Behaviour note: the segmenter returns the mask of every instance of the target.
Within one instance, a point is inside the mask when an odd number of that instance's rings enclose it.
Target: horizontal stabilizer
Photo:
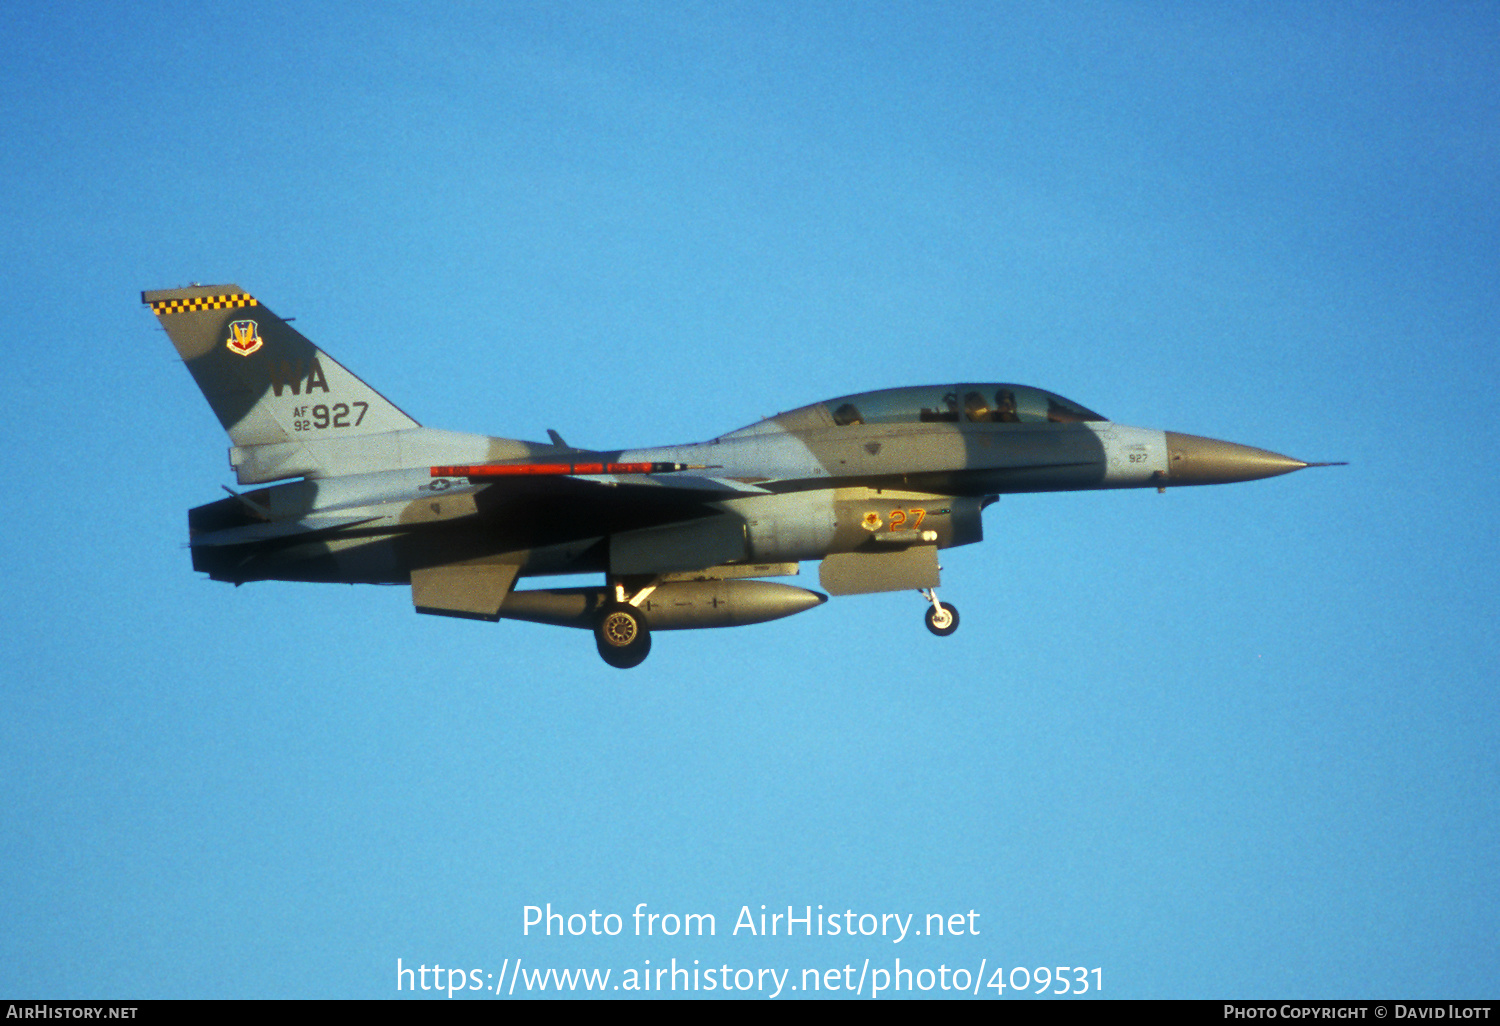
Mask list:
[[[490,621],[498,621],[501,607],[514,584],[519,572],[518,565],[490,562],[472,562],[413,570],[411,575],[413,604],[417,612]]]

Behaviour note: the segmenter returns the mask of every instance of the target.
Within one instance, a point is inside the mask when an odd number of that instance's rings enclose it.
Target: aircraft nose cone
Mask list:
[[[1172,485],[1192,485],[1241,482],[1280,475],[1310,466],[1307,462],[1265,450],[1214,439],[1165,431],[1168,455],[1168,483]]]

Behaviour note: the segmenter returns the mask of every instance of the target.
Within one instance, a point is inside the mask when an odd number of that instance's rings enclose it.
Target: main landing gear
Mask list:
[[[642,663],[650,653],[651,647],[650,631],[643,614],[638,606],[655,588],[654,582],[628,598],[623,584],[615,583],[615,601],[605,605],[600,612],[595,628],[596,645],[600,656],[608,665],[623,669],[632,668]]]
[[[632,668],[643,662],[650,652],[651,640],[649,629],[640,610],[627,604],[614,603],[606,606],[601,613],[595,628],[596,644],[601,658],[611,666],[623,669]]]
[[[954,634],[959,624],[959,614],[953,605],[939,601],[936,595],[935,589],[921,589],[921,593],[931,605],[926,614],[925,621],[927,627],[935,636],[944,637]]]

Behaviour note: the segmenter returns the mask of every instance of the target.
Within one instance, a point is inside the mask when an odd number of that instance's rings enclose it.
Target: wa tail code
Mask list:
[[[318,358],[313,358],[305,367],[303,361],[272,360],[268,365],[270,381],[275,396],[281,396],[284,389],[289,389],[292,395],[302,395],[304,388],[309,395],[316,390],[326,393],[331,391]]]

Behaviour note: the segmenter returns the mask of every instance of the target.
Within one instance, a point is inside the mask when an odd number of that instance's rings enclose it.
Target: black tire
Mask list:
[[[949,636],[957,630],[959,623],[959,615],[955,607],[947,603],[939,603],[944,614],[944,621],[939,619],[938,609],[929,606],[925,619],[927,628],[935,635],[942,637]]]
[[[595,628],[596,644],[601,658],[611,666],[624,669],[637,666],[648,656],[651,648],[651,639],[649,629],[640,611],[634,607],[622,604],[611,604],[602,611]]]

